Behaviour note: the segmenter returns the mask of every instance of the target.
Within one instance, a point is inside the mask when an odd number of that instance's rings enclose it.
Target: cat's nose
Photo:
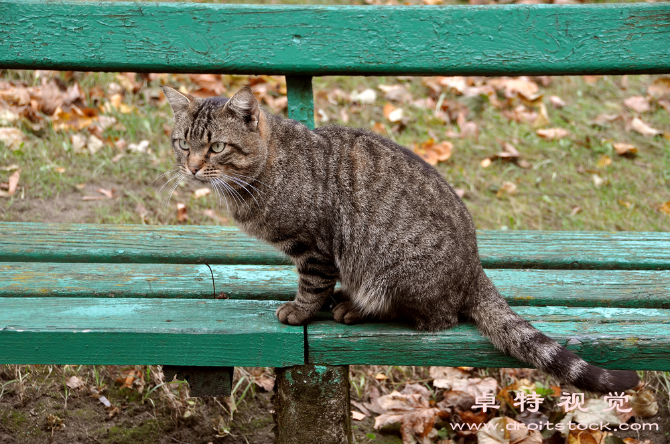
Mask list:
[[[191,171],[193,175],[197,175],[196,174],[200,169],[200,167],[193,167],[189,166],[189,170]]]

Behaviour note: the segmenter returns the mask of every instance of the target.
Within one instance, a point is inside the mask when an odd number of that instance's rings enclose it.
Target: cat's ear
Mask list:
[[[190,95],[184,94],[169,86],[165,85],[162,89],[175,115],[182,114],[186,112],[191,104],[195,102],[195,98]]]
[[[226,104],[225,108],[233,112],[236,116],[240,118],[252,128],[256,128],[259,122],[260,108],[259,104],[251,88],[247,87],[244,87],[232,96]]]

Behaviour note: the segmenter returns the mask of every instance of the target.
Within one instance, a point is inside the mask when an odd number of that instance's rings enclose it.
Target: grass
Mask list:
[[[629,76],[624,90],[621,76],[605,76],[592,85],[580,77],[555,77],[541,92],[547,97],[557,95],[568,104],[562,109],[549,108],[550,126],[568,129],[571,135],[559,141],[546,141],[537,136],[531,124],[509,121],[498,108],[485,101],[477,101],[445,91],[444,99],[468,111],[468,118],[479,126],[479,138],[448,138],[447,132],[459,132],[456,124],[445,124],[436,118],[433,111],[403,104],[407,118],[403,131],[394,131],[382,112],[386,100],[376,87],[381,84],[405,86],[414,99],[426,98],[431,92],[421,78],[323,77],[314,80],[316,115],[328,117],[330,123],[342,123],[342,109],[348,113],[348,125],[371,128],[380,123],[389,131],[387,136],[410,148],[433,137],[454,142],[454,152],[450,160],[437,167],[452,185],[465,190],[465,201],[479,229],[588,230],[619,230],[656,231],[670,228],[670,215],[658,210],[663,203],[670,200],[670,140],[661,136],[651,137],[625,131],[624,122],[616,121],[606,127],[593,126],[593,118],[604,113],[619,113],[633,118],[636,114],[622,106],[626,97],[643,94],[655,76]],[[199,199],[192,198],[193,184],[181,184],[168,205],[163,204],[167,193],[157,193],[162,182],[152,183],[162,173],[172,168],[173,161],[168,136],[164,127],[171,120],[171,111],[165,103],[158,105],[147,97],[158,92],[159,82],[149,82],[138,95],[126,94],[124,102],[138,111],[128,114],[113,111],[107,114],[119,122],[105,131],[104,136],[112,140],[123,138],[130,144],[148,139],[151,152],[147,154],[126,152],[117,163],[112,160],[121,152],[110,144],[94,155],[73,152],[71,141],[72,132],[55,131],[50,125],[34,134],[25,122],[20,126],[30,137],[21,149],[0,151],[0,166],[18,164],[21,169],[20,191],[13,198],[0,200],[0,221],[65,219],[75,222],[109,223],[144,223],[137,211],[139,205],[147,210],[144,224],[177,224],[176,201],[182,201],[187,205],[190,224],[213,224],[218,222],[204,215],[205,210],[215,208],[224,216],[225,208],[214,193]],[[362,106],[344,102],[333,105],[325,94],[337,88],[349,93],[369,88],[376,89],[378,97],[375,103]],[[498,160],[483,169],[479,162],[500,151],[503,142],[513,143],[531,168],[524,168]],[[103,89],[116,78],[114,73],[87,74],[76,73],[67,82],[79,81],[84,91]],[[642,118],[651,126],[666,131],[670,130],[670,115],[659,105]],[[81,201],[84,195],[96,194],[96,188],[115,188],[118,198],[104,201]],[[633,159],[618,156],[611,145],[617,142],[633,143],[640,151]],[[34,84],[38,82],[30,71],[5,72],[2,77]],[[193,87],[187,77],[171,75],[166,83]],[[227,76],[229,93],[246,80],[240,76]],[[505,181],[517,185],[516,195],[498,192]],[[612,165],[599,168],[598,163],[603,156],[609,156]],[[599,186],[594,185],[594,173],[605,181]],[[9,173],[0,171],[0,181],[6,181]],[[89,101],[90,106],[100,105],[100,101]]]

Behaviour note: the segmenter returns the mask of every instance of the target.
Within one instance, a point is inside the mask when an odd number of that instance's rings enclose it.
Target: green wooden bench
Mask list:
[[[374,323],[343,327],[325,315],[306,327],[282,326],[273,315],[278,304],[292,298],[297,287],[297,273],[285,256],[231,228],[187,226],[118,226],[0,223],[0,364],[162,364],[175,373],[191,375],[196,394],[222,394],[229,388],[230,366],[269,366],[277,368],[276,404],[278,443],[351,442],[347,377],[349,364],[438,365],[517,367],[523,364],[496,351],[470,324],[443,333],[418,333],[406,325]],[[669,73],[670,65],[670,3],[576,6],[521,5],[489,7],[308,7],[142,3],[95,3],[0,0],[0,67],[20,69],[287,74],[289,116],[313,127],[312,75],[472,75]],[[629,233],[484,231],[478,237],[485,270],[515,310],[539,328],[592,363],[611,369],[670,370],[670,233]],[[222,382],[212,389],[212,370]]]

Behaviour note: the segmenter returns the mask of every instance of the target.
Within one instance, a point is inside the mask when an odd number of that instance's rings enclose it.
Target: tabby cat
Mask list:
[[[401,319],[411,322],[418,330],[435,331],[456,326],[460,318],[474,321],[482,334],[491,340],[497,349],[582,389],[600,392],[622,391],[639,385],[637,372],[605,370],[589,364],[537,330],[511,310],[482,269],[478,254],[474,223],[463,202],[440,174],[413,152],[370,131],[331,125],[311,130],[298,122],[262,111],[251,89],[244,87],[231,98],[198,99],[166,86],[164,90],[175,116],[172,144],[181,175],[211,184],[228,195],[231,213],[241,230],[276,247],[290,257],[300,273],[296,299],[278,307],[276,314],[282,324],[306,325],[323,305],[333,299],[341,301],[333,310],[335,321],[350,324],[372,319],[382,320]],[[341,282],[341,290],[333,291],[337,281]]]

